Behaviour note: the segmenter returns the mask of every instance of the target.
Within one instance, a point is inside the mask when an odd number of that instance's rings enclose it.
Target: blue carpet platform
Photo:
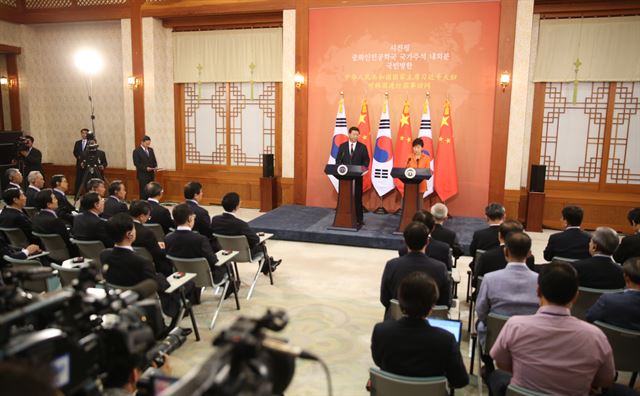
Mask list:
[[[294,205],[286,205],[275,209],[253,220],[249,224],[253,230],[275,234],[273,239],[319,243],[387,249],[398,249],[402,244],[402,236],[392,234],[397,228],[400,221],[400,216],[395,214],[384,214],[364,213],[365,226],[357,232],[331,230],[327,228],[333,224],[335,209]],[[486,227],[486,223],[483,219],[466,217],[455,217],[450,219],[445,223],[446,227],[456,231],[461,246],[467,254],[474,230]]]

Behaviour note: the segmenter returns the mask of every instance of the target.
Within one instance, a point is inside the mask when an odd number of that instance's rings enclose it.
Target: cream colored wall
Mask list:
[[[514,57],[512,73],[512,89],[510,109],[509,132],[507,154],[507,165],[505,173],[505,189],[509,190],[518,189],[526,183],[526,171],[523,180],[523,168],[526,170],[529,154],[529,141],[531,126],[531,117],[527,118],[527,113],[532,95],[533,85],[530,78],[532,33],[533,25],[533,0],[519,0],[517,8],[517,15],[514,50]]]
[[[123,96],[124,98],[122,112],[124,120],[124,130],[125,140],[123,145],[126,164],[126,169],[135,169],[132,158],[132,153],[135,147],[135,138],[133,100],[133,90],[127,86],[127,78],[132,75],[132,54],[131,31],[131,26],[130,19],[122,19],[120,22],[121,35],[122,61],[122,66]]]
[[[15,46],[21,46],[21,37],[20,25],[15,24],[8,22],[0,20],[0,44],[10,45]]]
[[[295,118],[295,86],[294,82],[295,68],[296,19],[295,10],[283,10],[283,68],[282,89],[283,93],[282,106],[282,177],[287,178],[294,178]]]

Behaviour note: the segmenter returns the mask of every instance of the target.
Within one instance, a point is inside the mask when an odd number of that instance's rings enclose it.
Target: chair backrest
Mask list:
[[[449,307],[445,305],[435,305],[432,309],[428,317],[443,319],[449,319]]]
[[[587,311],[593,306],[602,294],[609,293],[615,293],[622,292],[624,289],[598,289],[582,287],[579,287],[578,292],[578,297],[574,305],[572,306],[571,311],[572,315],[580,319],[585,320]]]
[[[238,255],[234,257],[233,261],[240,262],[251,262],[252,258],[250,248],[246,236],[242,235],[232,236],[217,234],[213,234],[218,241],[223,250],[239,251]]]
[[[72,241],[78,246],[79,253],[84,257],[92,260],[92,265],[98,272],[100,275],[102,272],[102,264],[100,260],[100,255],[105,249],[104,244],[100,241],[89,241],[76,240]]]
[[[144,228],[145,227],[152,231],[154,235],[156,238],[157,242],[164,242],[165,238],[165,235],[163,229],[161,225],[156,223],[148,223],[148,222],[144,224]]]
[[[2,258],[6,261],[10,263],[11,267],[16,269],[27,268],[42,267],[42,263],[37,260],[33,259],[19,260],[21,259],[14,259],[6,255]],[[49,291],[47,279],[40,279],[38,280],[26,280],[21,283],[21,287],[22,287],[26,290],[39,293]]]
[[[490,312],[487,319],[487,328],[485,348],[486,351],[490,351],[504,325],[510,316],[502,315]]]
[[[44,245],[45,249],[50,253],[49,256],[54,262],[61,263],[66,260],[70,258],[70,255],[67,246],[64,241],[62,237],[58,234],[44,234],[33,232],[33,235],[37,237],[41,240]]]
[[[481,261],[481,257],[486,251],[487,250],[477,249],[475,254],[474,261],[476,269],[479,261],[480,259]]]
[[[506,394],[506,396],[551,396],[551,395],[530,390],[516,385],[510,384],[507,389]]]
[[[403,317],[403,314],[399,305],[399,301],[396,299],[391,299],[389,308],[392,319],[397,320]]]
[[[135,246],[137,247],[133,247],[134,251],[135,254],[148,260],[152,262],[154,261],[153,258],[153,257],[149,251],[145,248],[143,247],[139,247]]]
[[[0,231],[4,232],[11,245],[18,247],[24,248],[28,246],[29,242],[26,236],[22,230],[18,228],[0,228]]]
[[[554,256],[551,261],[553,262],[551,263],[563,263],[570,264],[573,262],[577,261],[577,259],[567,258],[566,257]]]
[[[598,321],[594,324],[601,329],[607,337],[612,348],[614,356],[615,368],[619,371],[623,371],[636,372],[640,371],[640,331],[635,331],[622,328]]]
[[[197,288],[204,287],[214,287],[213,277],[208,263],[206,258],[180,258],[168,255],[167,258],[172,261],[173,264],[176,271],[188,273],[195,273],[196,276],[193,280]]]
[[[26,206],[23,209],[24,211],[30,219],[32,219],[38,211],[38,209],[34,207],[30,207]]]
[[[71,285],[73,280],[78,278],[81,268],[70,268],[64,267],[55,263],[50,263],[52,268],[58,271],[58,274],[61,281],[62,286],[65,287]]]
[[[395,396],[399,395],[406,396],[422,396],[426,395],[437,396],[448,396],[447,381],[445,377],[409,377],[392,374],[376,368],[370,368],[370,395],[374,396]]]

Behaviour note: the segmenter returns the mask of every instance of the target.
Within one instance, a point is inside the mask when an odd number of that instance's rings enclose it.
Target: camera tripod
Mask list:
[[[97,178],[101,179],[106,182],[103,176],[102,172],[97,165],[87,165],[87,166],[82,175],[80,187],[76,193],[74,199],[74,203],[77,202],[82,192],[86,192],[87,187],[86,186],[87,181],[93,178]]]

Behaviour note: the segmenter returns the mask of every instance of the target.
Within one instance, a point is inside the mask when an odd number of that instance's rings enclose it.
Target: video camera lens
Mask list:
[[[159,342],[151,349],[146,354],[147,360],[150,362],[154,362],[158,368],[163,366],[165,361],[165,354],[168,355],[184,344],[187,337],[184,330],[176,326],[165,338],[165,339]]]

